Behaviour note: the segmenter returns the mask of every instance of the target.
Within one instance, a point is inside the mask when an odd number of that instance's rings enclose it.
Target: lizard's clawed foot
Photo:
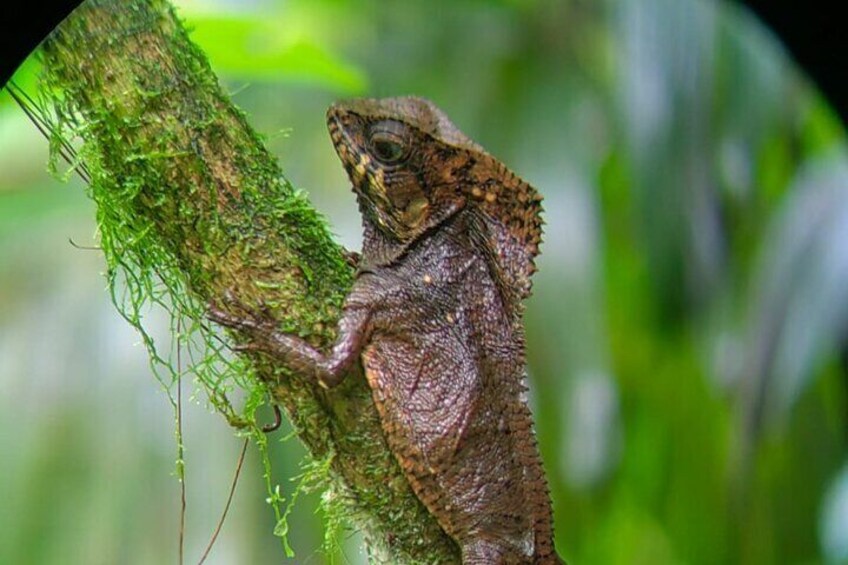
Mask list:
[[[268,349],[264,345],[267,340],[267,336],[276,330],[276,324],[272,318],[257,315],[235,298],[233,294],[228,291],[223,295],[223,302],[227,310],[213,302],[209,304],[206,315],[208,319],[222,326],[242,332],[254,341],[234,345],[232,349],[239,352],[256,351],[264,351]],[[244,315],[237,315],[230,312],[241,311]]]
[[[240,317],[233,315],[214,304],[210,304],[207,310],[207,318],[220,325],[228,328],[242,330],[253,330],[258,329],[259,325],[255,319],[247,317]]]

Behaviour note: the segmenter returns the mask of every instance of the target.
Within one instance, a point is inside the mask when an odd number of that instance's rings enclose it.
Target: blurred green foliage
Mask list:
[[[283,79],[308,83],[333,89],[346,94],[360,94],[365,90],[366,79],[363,71],[341,60],[308,36],[299,38],[297,31],[298,23],[282,17],[269,19],[264,18],[212,17],[199,16],[191,20],[192,37],[202,48],[217,71],[233,80],[270,81]]]
[[[182,12],[213,66],[284,164],[288,177],[306,188],[347,246],[357,248],[359,222],[353,197],[324,130],[324,109],[342,96],[417,94],[432,98],[468,133],[546,195],[546,234],[535,291],[527,312],[528,351],[538,432],[552,487],[560,552],[573,564],[692,563],[848,563],[848,393],[848,165],[843,128],[771,35],[736,5],[700,0],[530,0],[385,3],[377,0],[299,0],[240,3],[185,0]],[[147,374],[142,348],[132,348],[97,279],[95,255],[63,244],[68,234],[85,244],[94,222],[79,185],[57,189],[44,179],[45,148],[14,106],[0,101],[0,378],[9,385],[0,396],[0,449],[17,455],[0,463],[0,555],[1,563],[155,563],[172,561],[176,553],[178,486],[168,475],[175,451],[169,410]],[[189,555],[199,554],[224,498],[237,447],[221,422],[191,406],[188,417]],[[278,561],[282,556],[269,531],[273,524],[256,461],[250,461],[231,518],[211,559],[221,563]],[[297,563],[318,563],[321,532],[314,496],[299,500],[291,532]],[[278,481],[288,494],[301,451],[292,441],[276,447]],[[355,539],[347,541],[344,560],[364,561]]]

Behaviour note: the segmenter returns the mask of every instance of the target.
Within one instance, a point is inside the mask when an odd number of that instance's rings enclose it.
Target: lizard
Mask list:
[[[528,405],[522,301],[529,296],[542,233],[541,194],[461,132],[436,105],[421,97],[399,97],[338,102],[327,110],[327,123],[333,145],[350,178],[363,220],[364,232],[361,255],[350,255],[357,268],[355,281],[344,303],[335,342],[329,351],[318,350],[301,338],[278,331],[274,322],[230,299],[226,308],[212,304],[207,315],[220,325],[243,332],[248,341],[235,348],[262,352],[329,389],[338,385],[355,364],[361,361],[389,445],[417,497],[459,547],[463,564],[562,564],[554,549],[551,501]]]

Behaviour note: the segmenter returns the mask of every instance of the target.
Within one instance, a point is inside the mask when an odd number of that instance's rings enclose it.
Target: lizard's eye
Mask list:
[[[369,142],[370,150],[376,159],[382,163],[388,165],[396,164],[405,158],[407,153],[406,132],[406,127],[401,123],[387,120],[373,125],[369,136]]]
[[[390,164],[398,162],[403,156],[403,146],[399,143],[393,140],[387,139],[372,139],[373,152],[378,159],[384,163]]]

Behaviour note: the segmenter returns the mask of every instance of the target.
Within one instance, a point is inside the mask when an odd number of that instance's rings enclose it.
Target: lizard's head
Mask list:
[[[467,161],[467,155],[444,141],[448,139],[473,146],[433,104],[421,98],[405,97],[384,99],[361,99],[335,104],[327,111],[328,126],[333,143],[351,180],[365,218],[379,230],[401,241],[408,241],[463,207],[466,198],[457,185],[461,181],[446,174],[456,164]]]
[[[497,258],[500,275],[524,297],[529,293],[533,264],[541,238],[541,198],[534,189],[457,129],[444,113],[428,100],[414,96],[382,99],[360,99],[335,104],[328,109],[327,118],[331,138],[353,184],[364,220],[368,225],[401,243],[410,242],[464,208],[469,208],[483,220],[486,241],[492,256]]]

